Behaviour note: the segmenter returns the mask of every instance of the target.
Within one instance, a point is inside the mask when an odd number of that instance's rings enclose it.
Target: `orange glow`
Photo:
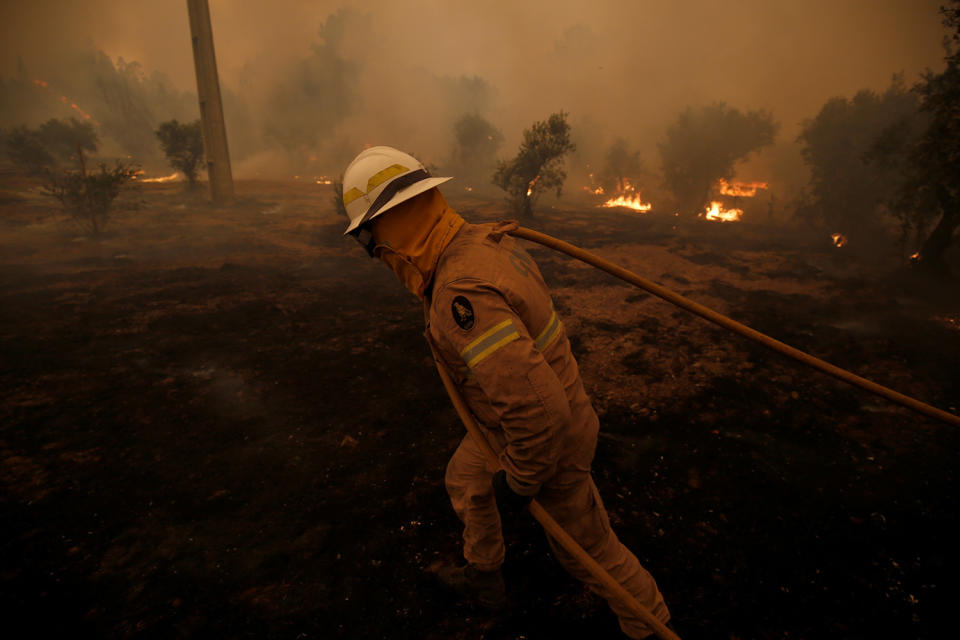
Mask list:
[[[333,184],[333,180],[325,176],[320,176],[315,179],[315,183],[323,185],[329,185]]]
[[[727,222],[739,221],[744,212],[740,209],[722,209],[722,203],[713,200],[705,212],[705,216],[707,220]]]
[[[632,209],[641,212],[646,212],[652,210],[652,204],[642,202],[640,193],[632,195],[620,195],[605,202],[600,206],[609,208],[616,207],[623,207]]]
[[[535,178],[529,183],[527,192],[526,193],[527,197],[530,197],[532,195],[533,189],[535,185],[540,178],[540,174],[537,174]]]
[[[154,178],[137,178],[140,182],[149,183],[161,183],[170,182],[178,179],[180,175],[179,172],[175,172],[167,176],[158,177]],[[144,172],[140,171],[138,175],[140,175]]]
[[[99,122],[93,118],[90,114],[86,112],[75,103],[68,99],[66,96],[60,95],[59,98],[60,102],[68,106],[79,114],[83,119],[91,121],[95,125],[99,126]],[[45,89],[53,91],[52,89],[46,81],[35,79],[34,84]]]
[[[594,187],[588,186],[584,186],[582,189],[594,195],[604,195],[604,189],[599,186]]]
[[[643,202],[641,198],[641,193],[635,190],[628,180],[623,180],[621,188],[615,197],[609,199],[600,206],[609,208],[618,207],[629,208],[639,212],[646,212],[652,210],[652,204]],[[603,193],[602,188],[598,193]]]
[[[840,233],[835,233],[831,235],[831,237],[833,242],[836,247],[842,247],[847,244],[848,241],[845,235]]]
[[[758,189],[768,189],[768,184],[764,182],[737,182],[729,183],[725,180],[721,178],[717,183],[718,188],[721,195],[735,196],[740,197],[754,197]]]
[[[918,262],[921,258],[921,254],[918,252],[916,252],[910,256],[910,260],[913,262]]]

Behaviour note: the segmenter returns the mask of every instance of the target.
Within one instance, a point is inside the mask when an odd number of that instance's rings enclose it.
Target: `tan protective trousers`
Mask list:
[[[611,528],[607,514],[590,473],[594,447],[584,447],[585,451],[562,460],[555,475],[542,488],[535,498],[555,520],[615,579],[654,615],[664,622],[669,621],[670,615],[653,577],[640,564],[635,555],[621,543]],[[464,555],[467,561],[482,570],[493,570],[503,565],[505,549],[500,520],[492,487],[492,474],[479,447],[468,434],[463,439],[447,466],[445,484],[454,509],[464,525]],[[548,536],[548,540],[556,558],[571,575],[583,582],[595,593],[605,598],[619,619],[621,628],[629,637],[638,639],[650,636],[653,631],[616,599],[566,552]],[[489,441],[496,448],[495,437]]]

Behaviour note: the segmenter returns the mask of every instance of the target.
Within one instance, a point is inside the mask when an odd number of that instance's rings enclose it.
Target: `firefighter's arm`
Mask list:
[[[435,293],[435,309],[431,331],[440,348],[460,365],[460,373],[478,384],[495,410],[507,444],[500,456],[500,463],[507,473],[506,480],[512,490],[521,495],[534,495],[555,470],[563,436],[569,428],[571,413],[566,395],[559,379],[536,347],[534,340],[514,310],[497,290],[482,281],[464,279],[448,284]]]

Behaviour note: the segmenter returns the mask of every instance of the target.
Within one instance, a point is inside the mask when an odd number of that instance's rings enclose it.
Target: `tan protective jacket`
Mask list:
[[[462,393],[479,424],[486,429],[513,490],[531,496],[553,477],[558,464],[566,457],[594,450],[599,422],[585,392],[563,326],[553,308],[548,289],[533,259],[505,232],[516,223],[500,223],[494,226],[465,224],[443,251],[435,272],[431,294],[425,300],[427,320],[426,335]]]

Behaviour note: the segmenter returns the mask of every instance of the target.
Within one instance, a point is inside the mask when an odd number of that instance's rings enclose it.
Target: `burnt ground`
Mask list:
[[[492,617],[459,603],[437,587],[427,568],[458,556],[459,527],[442,487],[443,469],[462,432],[429,359],[419,306],[388,271],[342,237],[328,188],[310,184],[240,182],[238,203],[222,210],[181,192],[181,185],[144,185],[141,208],[120,213],[101,240],[84,239],[29,182],[6,177],[0,195],[0,521],[0,595],[7,629],[28,629],[31,637],[292,638],[490,638],[617,637],[616,621],[605,605],[558,569],[536,524],[522,521],[507,524],[509,612]],[[957,562],[956,429],[930,421],[793,364],[593,270],[532,247],[551,286],[603,424],[594,473],[618,534],[657,578],[684,638],[940,638],[950,631]],[[960,308],[955,283],[932,284],[801,232],[756,223],[718,224],[612,212],[570,202],[545,211],[531,226],[583,246],[793,345],[948,410],[960,406]],[[470,221],[494,220],[506,215],[498,201],[452,200]]]

